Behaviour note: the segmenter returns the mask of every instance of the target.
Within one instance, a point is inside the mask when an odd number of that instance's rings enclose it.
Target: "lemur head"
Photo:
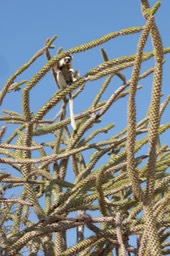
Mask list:
[[[59,69],[62,69],[63,67],[67,67],[69,70],[72,66],[72,60],[74,58],[70,55],[69,55],[65,57],[60,60],[59,61],[58,65]]]

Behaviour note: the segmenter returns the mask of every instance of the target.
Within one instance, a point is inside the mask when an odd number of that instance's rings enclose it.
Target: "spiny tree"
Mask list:
[[[0,102],[2,107],[9,93],[15,96],[22,88],[21,103],[22,114],[9,110],[3,110],[0,118],[5,124],[1,126],[0,163],[6,166],[4,171],[0,173],[1,186],[0,254],[8,256],[25,255],[67,256],[72,255],[121,255],[158,256],[170,254],[169,243],[170,210],[168,205],[170,197],[169,190],[170,176],[168,170],[170,163],[169,145],[161,145],[160,138],[170,127],[170,123],[161,124],[162,116],[170,100],[170,95],[161,103],[161,90],[163,73],[164,55],[170,52],[170,48],[163,48],[161,38],[154,17],[160,5],[159,1],[151,9],[147,0],[141,0],[141,10],[146,21],[143,27],[133,27],[110,33],[88,43],[63,51],[59,49],[56,55],[52,57],[50,51],[55,38],[47,39],[44,47],[40,50],[26,63],[17,70],[6,82],[0,93]],[[133,34],[139,35],[137,50],[134,55],[110,59],[103,47],[101,50],[103,62],[96,67],[90,70],[71,85],[63,89],[58,89],[40,109],[35,111],[30,100],[34,88],[43,78],[47,73],[52,74],[56,83],[55,67],[60,59],[69,55],[87,51],[117,37],[131,36]],[[68,96],[71,92],[78,101],[80,95],[84,93],[87,84],[98,80],[103,82],[90,105],[80,113],[75,116],[77,129],[73,132],[70,126],[70,119],[67,114]],[[114,126],[113,122],[107,124],[102,121],[105,115],[113,115],[112,106],[126,96],[127,100],[127,108],[128,116],[127,125],[124,129],[113,135]],[[137,121],[136,92],[140,93],[139,82],[145,80],[148,76],[152,77],[152,85],[150,85],[152,92],[147,113],[143,119]],[[25,72],[42,55],[46,56],[47,60],[44,66],[28,80],[20,80],[20,75],[24,76]],[[110,97],[103,101],[103,96],[116,76],[122,84],[114,91],[110,90]],[[155,60],[154,66],[146,69],[142,74],[141,65],[151,59]],[[75,237],[75,242],[72,246],[68,246],[70,230],[76,230]],[[144,48],[150,35],[153,51],[145,53]],[[58,106],[59,111],[55,118],[48,119],[47,114]],[[130,67],[132,71],[129,80],[122,72]],[[68,173],[74,175],[73,181],[68,180]],[[110,136],[105,140],[103,133]],[[16,78],[21,81],[14,82]]]

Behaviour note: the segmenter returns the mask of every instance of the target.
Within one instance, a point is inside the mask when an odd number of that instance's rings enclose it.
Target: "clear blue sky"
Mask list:
[[[2,88],[4,83],[10,75],[14,73],[17,69],[31,58],[39,49],[43,47],[46,38],[57,35],[57,39],[54,43],[57,49],[50,52],[53,56],[58,48],[62,47],[66,50],[74,46],[86,43],[110,32],[120,30],[120,29],[135,26],[144,25],[145,21],[140,10],[140,1],[132,0],[108,0],[104,1],[90,0],[82,1],[78,0],[66,1],[48,0],[50,1],[40,0],[31,0],[27,1],[19,0],[1,0],[0,15],[0,30],[1,34],[0,45],[0,88]],[[123,37],[117,38],[103,45],[110,58],[132,54],[136,53],[136,44],[140,34],[129,37]],[[33,111],[37,110],[40,106],[50,98],[57,88],[52,80],[48,75],[37,87],[33,89],[32,100]],[[170,0],[162,0],[162,5],[156,15],[156,21],[159,27],[165,48],[170,46]],[[83,75],[90,69],[102,62],[100,51],[101,46],[86,53],[78,54],[74,56],[74,66]],[[94,82],[85,89],[85,93],[75,102],[75,112],[79,113],[82,109],[87,108],[86,102],[94,97],[96,91],[90,88],[99,88],[101,82]],[[113,109],[113,120],[106,115],[107,121],[114,122],[118,122],[119,129],[115,127],[115,131],[124,127],[127,119],[126,114],[126,103],[123,99],[118,105],[120,113]],[[149,87],[148,91],[144,89],[138,97],[138,109],[139,119],[144,117],[147,105],[146,101],[150,98],[151,78],[141,84]],[[20,100],[21,92],[16,92],[9,95],[4,102],[3,109],[16,110],[21,111],[17,104]],[[166,56],[167,61],[164,68],[163,92],[165,95],[163,99],[170,93],[170,81],[169,76],[170,56]],[[16,80],[28,79],[45,64],[45,58],[43,57],[35,63],[31,69]],[[110,89],[106,95],[106,99],[114,91]],[[157,1],[149,0],[151,7]],[[169,122],[169,114],[163,121]],[[145,49],[150,51],[150,42]],[[116,89],[120,84],[120,79],[118,85],[114,84]],[[52,116],[56,115],[54,110]],[[39,96],[37,99],[37,92]]]

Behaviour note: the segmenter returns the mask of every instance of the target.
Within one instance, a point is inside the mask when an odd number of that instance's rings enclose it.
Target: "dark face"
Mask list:
[[[72,60],[72,57],[70,56],[68,56],[64,58],[64,60],[66,64],[70,64]]]
[[[58,66],[60,69],[66,68],[70,68],[72,60],[72,57],[69,55],[63,58],[59,61]]]

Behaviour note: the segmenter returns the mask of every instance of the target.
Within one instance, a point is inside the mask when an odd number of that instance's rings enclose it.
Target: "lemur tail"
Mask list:
[[[70,94],[69,99],[69,105],[70,113],[71,125],[74,131],[75,129],[76,131],[76,124],[74,115],[73,100],[72,96]]]

